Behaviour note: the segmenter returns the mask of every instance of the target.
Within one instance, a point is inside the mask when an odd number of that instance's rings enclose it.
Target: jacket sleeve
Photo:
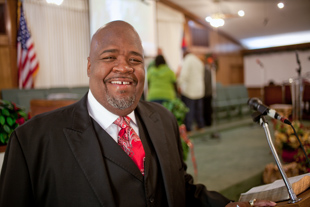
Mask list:
[[[202,184],[194,184],[194,180],[192,176],[192,175],[186,173],[187,168],[187,164],[183,161],[184,175],[185,184],[186,202],[186,206],[191,207],[189,206],[202,207],[225,207],[230,201],[229,199],[225,197],[221,194],[215,191],[211,191],[207,190],[206,186]],[[177,139],[180,153],[179,157],[180,156],[182,160],[183,155],[183,151],[180,136],[178,132],[178,135],[179,139]]]
[[[16,135],[15,130],[11,136],[8,144],[6,150],[3,164],[0,179],[0,206],[13,207],[21,206],[25,207],[30,206],[35,206],[33,199],[32,188],[30,180],[30,177],[27,165],[23,151]]]
[[[221,194],[215,191],[208,191],[206,187],[207,186],[205,186],[201,184],[193,184],[193,178],[190,174],[185,174],[186,194],[186,206],[205,207],[225,207],[230,201],[229,199],[225,197]]]

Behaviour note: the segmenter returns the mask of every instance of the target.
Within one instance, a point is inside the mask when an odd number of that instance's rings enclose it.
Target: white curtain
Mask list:
[[[87,67],[87,59],[89,52],[90,36],[88,10],[88,0],[64,0],[60,6],[49,4],[44,0],[23,0],[24,10],[28,28],[34,41],[36,52],[39,60],[40,68],[35,81],[35,88],[65,87],[84,86],[88,86]]]
[[[169,7],[160,3],[157,3],[157,29],[158,47],[162,49],[165,58],[168,64],[173,71],[176,71],[180,65],[182,60],[182,50],[181,48],[182,44],[183,30],[183,26],[185,19],[182,13],[172,9]]]

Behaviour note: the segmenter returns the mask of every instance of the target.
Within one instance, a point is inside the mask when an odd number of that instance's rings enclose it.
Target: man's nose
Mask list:
[[[131,67],[129,65],[125,60],[121,60],[117,62],[113,68],[114,73],[115,72],[126,73],[130,73],[134,72],[134,69]]]

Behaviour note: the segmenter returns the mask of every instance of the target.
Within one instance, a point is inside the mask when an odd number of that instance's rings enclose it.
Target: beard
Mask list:
[[[110,94],[107,89],[106,92],[107,98],[107,102],[113,107],[122,110],[126,109],[133,105],[134,101],[135,101],[136,95],[134,94],[131,96],[126,97],[122,98],[116,98],[110,95]]]

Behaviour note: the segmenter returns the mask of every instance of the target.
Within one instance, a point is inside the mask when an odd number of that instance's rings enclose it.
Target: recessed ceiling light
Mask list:
[[[239,10],[238,13],[239,16],[242,17],[246,14],[245,13],[243,10]]]
[[[208,16],[204,19],[208,22],[211,22],[212,18],[213,17]]]
[[[278,8],[280,8],[280,9],[284,8],[284,3],[281,2],[277,4]]]
[[[62,4],[63,0],[46,0],[47,3],[55,4],[59,6],[60,5]]]
[[[222,19],[212,19],[210,23],[212,27],[220,27],[224,25],[225,23],[226,22]]]

